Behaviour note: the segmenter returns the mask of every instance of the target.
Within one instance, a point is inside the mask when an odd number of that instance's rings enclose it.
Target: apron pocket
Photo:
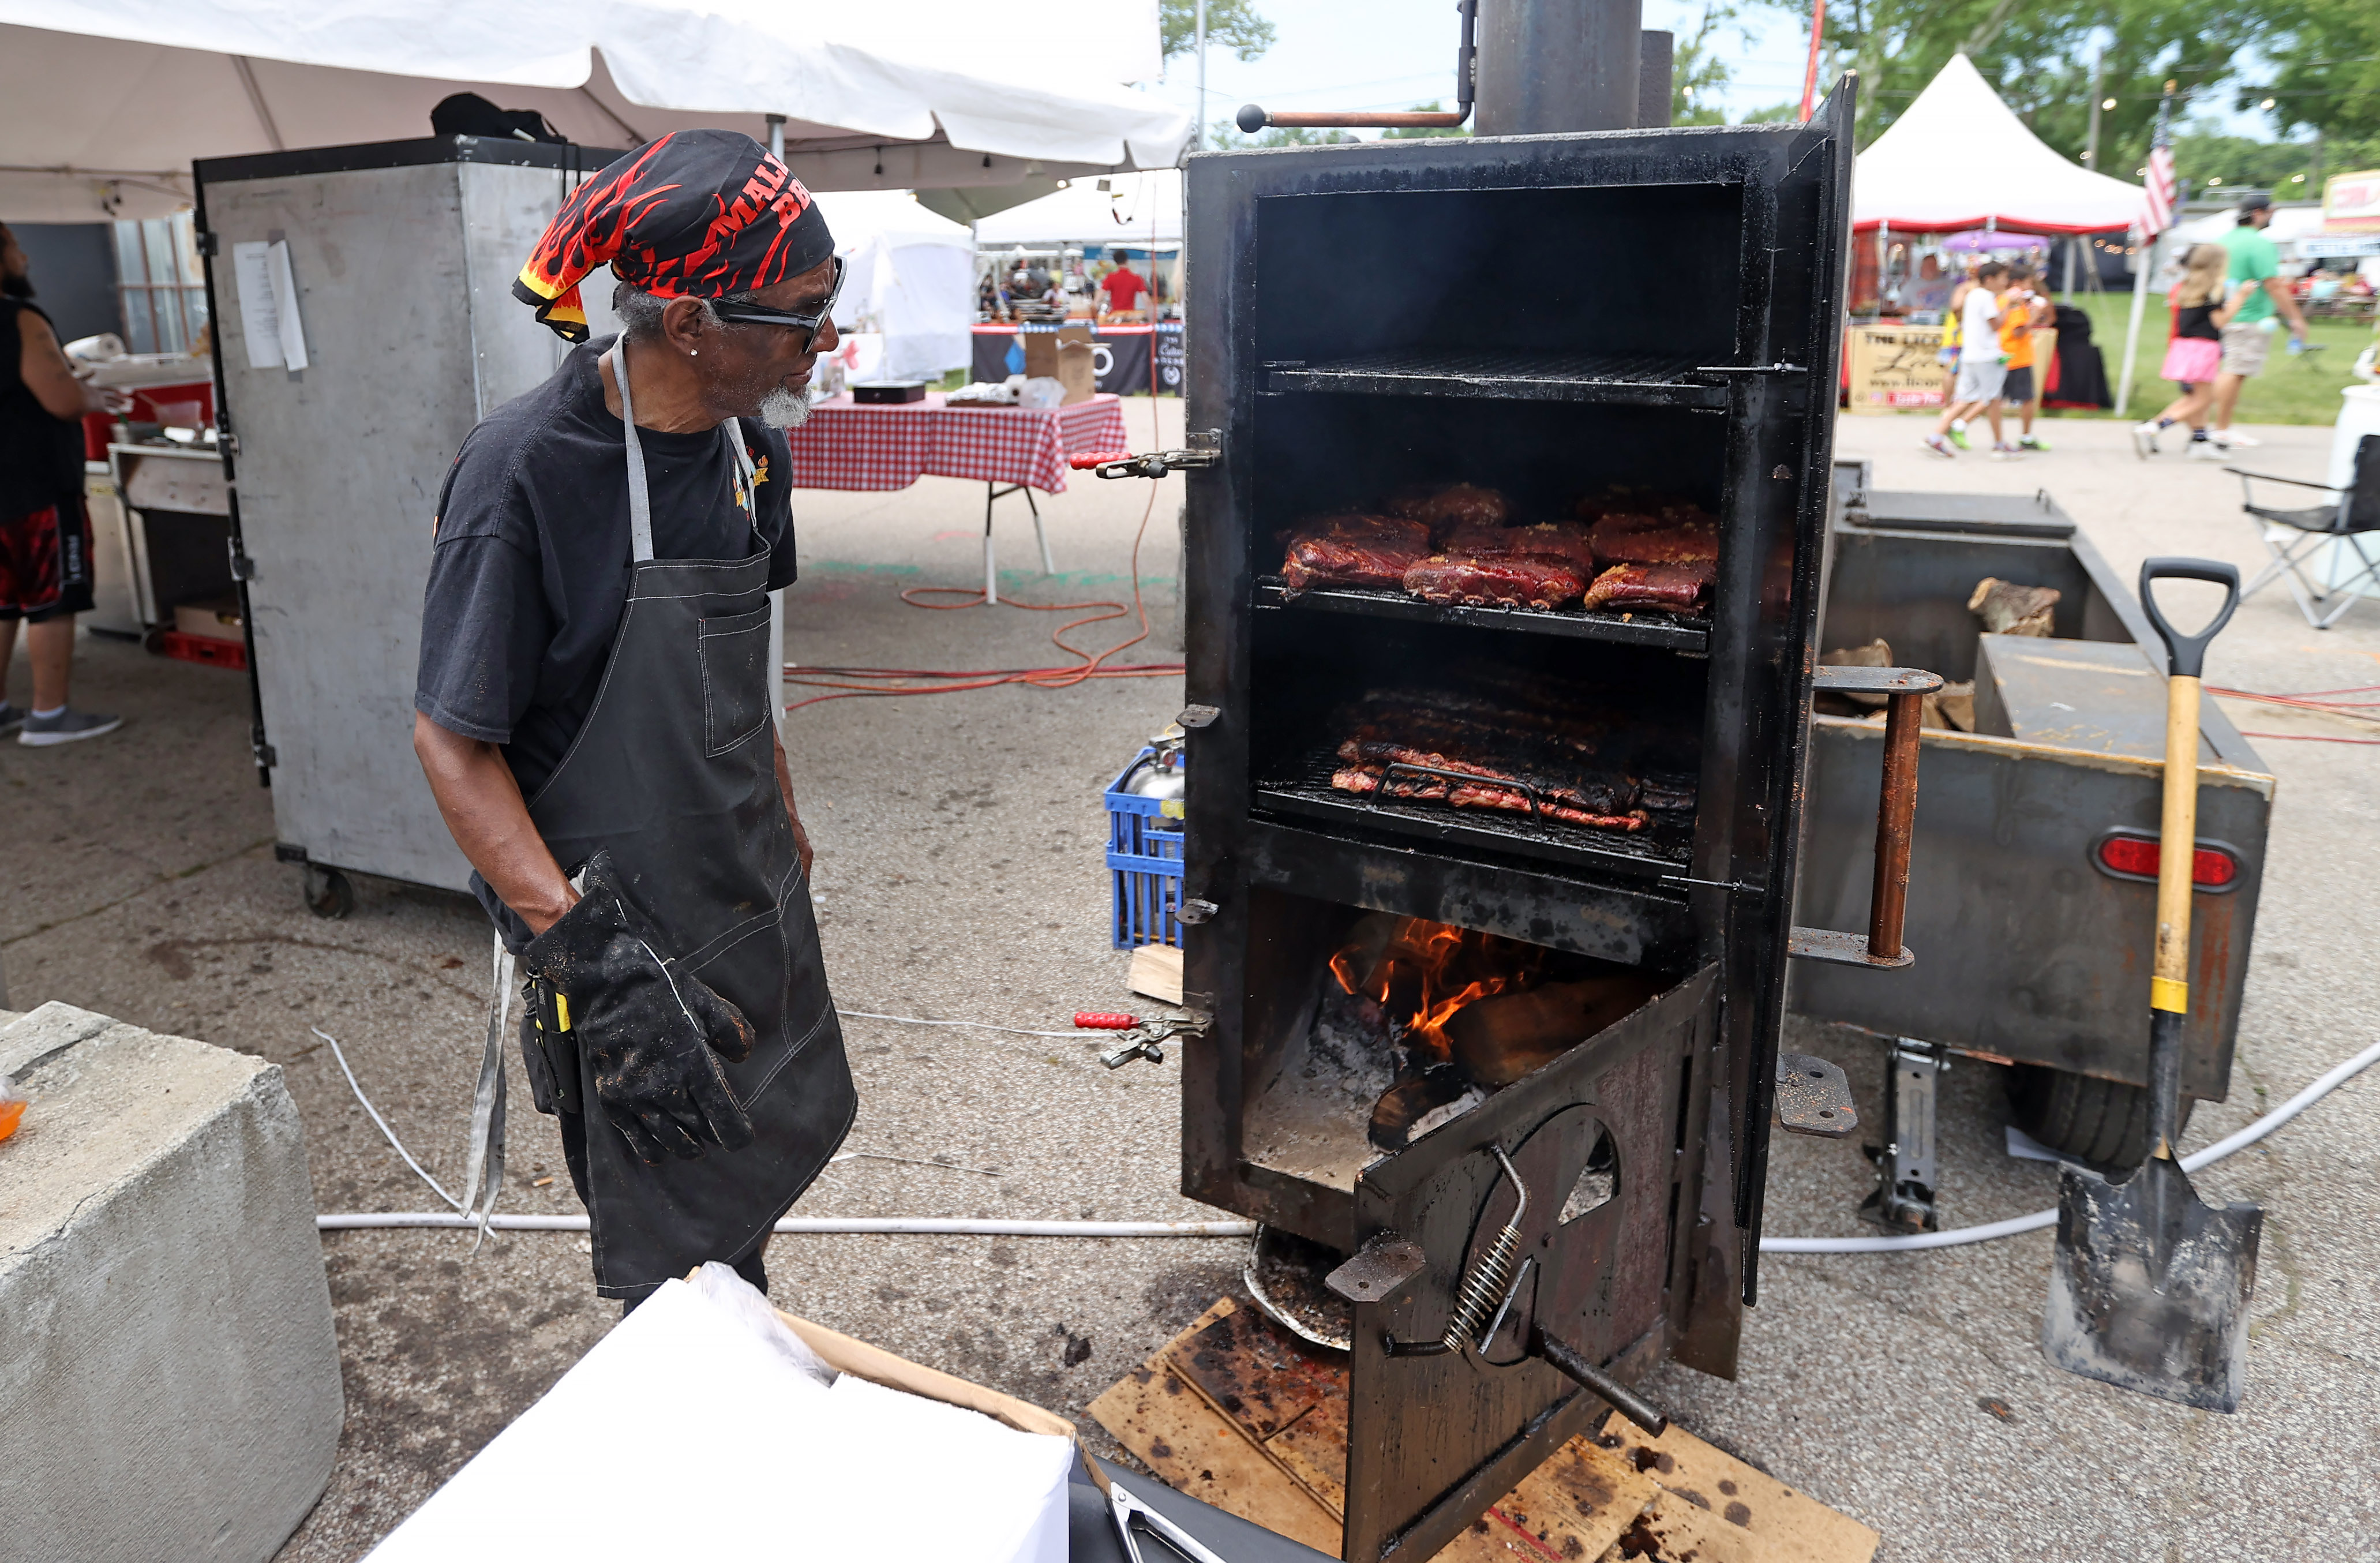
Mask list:
[[[706,757],[715,757],[753,737],[768,721],[771,682],[767,666],[770,609],[765,607],[747,613],[699,620],[699,656],[706,712]]]

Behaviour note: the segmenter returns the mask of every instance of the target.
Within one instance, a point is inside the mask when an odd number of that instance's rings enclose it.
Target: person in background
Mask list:
[[[2280,275],[2277,248],[2264,232],[2275,214],[2270,196],[2259,190],[2242,194],[2235,225],[2221,240],[2229,257],[2228,286],[2252,282],[2257,288],[2222,328],[2222,357],[2215,387],[2212,441],[2223,450],[2261,444],[2254,437],[2234,433],[2229,427],[2245,380],[2264,371],[2269,351],[2269,322],[2277,312],[2289,323],[2292,353],[2303,350],[2306,322],[2288,281]]]
[[[28,258],[10,229],[0,224],[0,738],[13,733],[23,746],[50,746],[98,736],[121,726],[120,717],[69,709],[67,697],[76,615],[93,607],[91,527],[85,508],[82,417],[110,409],[102,394],[78,378],[61,348],[51,320],[36,304]],[[31,668],[30,708],[20,708],[6,700],[6,683],[21,619]]]
[[[1904,284],[1901,292],[1901,302],[1912,319],[1920,313],[1940,314],[1950,308],[1950,297],[1955,285],[1954,279],[1944,276],[1938,255],[1928,253],[1921,260],[1916,276]]]
[[[1961,348],[1954,388],[1935,430],[1922,440],[1925,447],[1948,459],[1956,456],[1949,436],[1954,427],[1961,427],[1963,445],[1963,420],[1980,414],[1987,417],[1993,432],[1995,459],[2006,459],[2000,406],[2005,372],[1998,334],[2002,318],[2000,297],[2009,287],[2009,269],[2004,262],[1990,260],[1976,270],[1973,286],[1966,292],[1960,312]]]
[[[1125,251],[1116,248],[1109,252],[1115,268],[1101,278],[1099,286],[1101,297],[1100,306],[1103,316],[1135,315],[1142,308],[1140,301],[1149,290],[1147,281],[1132,269]]]
[[[2010,286],[2004,296],[1999,340],[2006,369],[2002,403],[2018,413],[2020,424],[2019,439],[2004,447],[1996,443],[1995,453],[2004,455],[2019,452],[2046,452],[2047,448],[2031,430],[2039,407],[2040,388],[2033,330],[2054,323],[2054,305],[2034,290],[2036,273],[2032,264],[2020,262],[2010,266]]]
[[[2260,289],[2258,282],[2241,283],[2228,300],[2223,294],[2230,253],[2219,244],[2198,244],[2185,253],[2183,278],[2171,294],[2173,319],[2168,347],[2159,374],[2180,385],[2182,394],[2157,415],[2131,430],[2136,453],[2143,460],[2158,453],[2158,434],[2177,423],[2187,423],[2192,430],[2187,454],[2193,459],[2222,459],[2223,454],[2209,438],[2205,416],[2215,398],[2216,378],[2222,357],[2222,327],[2235,317],[2239,306]]]

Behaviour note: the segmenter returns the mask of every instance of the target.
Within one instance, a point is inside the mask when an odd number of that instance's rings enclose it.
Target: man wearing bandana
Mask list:
[[[837,344],[829,312],[842,273],[822,213],[781,161],[742,134],[699,129],[668,136],[622,158],[571,194],[524,268],[514,292],[576,348],[546,384],[494,411],[467,438],[442,493],[424,617],[414,746],[502,942],[527,977],[519,1043],[536,1107],[557,1114],[570,1174],[589,1213],[597,1289],[630,1305],[704,1260],[725,1261],[763,1289],[766,1239],[848,1133],[856,1101],[822,966],[807,882],[811,851],[796,813],[771,697],[770,592],[795,579],[783,428],[802,421],[815,360]],[[494,1151],[488,1186],[500,1184],[504,1078],[493,1022],[474,1131]],[[578,284],[608,262],[623,333],[590,342]]]

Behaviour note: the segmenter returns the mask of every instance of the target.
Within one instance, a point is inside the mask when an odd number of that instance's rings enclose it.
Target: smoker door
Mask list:
[[[1719,969],[1712,964],[1522,1083],[1363,1172],[1355,1192],[1359,1233],[1370,1243],[1403,1238],[1428,1254],[1428,1264],[1380,1302],[1357,1302],[1354,1320],[1344,1558],[1429,1558],[1570,1437],[1588,1429],[1604,1403],[1528,1352],[1533,1330],[1549,1333],[1628,1380],[1664,1356],[1674,1288],[1694,1241],[1697,1202],[1689,1181],[1695,1075],[1717,1028]],[[1517,1202],[1493,1154],[1500,1146],[1529,1191],[1519,1254],[1536,1260],[1483,1361],[1468,1354],[1390,1355],[1388,1342],[1433,1342],[1448,1328],[1463,1278],[1512,1216]]]

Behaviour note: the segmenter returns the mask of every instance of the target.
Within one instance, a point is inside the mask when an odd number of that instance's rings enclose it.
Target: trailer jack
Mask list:
[[[1910,1038],[1899,1038],[1893,1046],[1885,1097],[1885,1144],[1863,1148],[1877,1168],[1878,1186],[1859,1207],[1861,1216],[1896,1234],[1938,1230],[1936,1193],[1937,1175],[1937,1077],[1949,1069],[1948,1048]]]

